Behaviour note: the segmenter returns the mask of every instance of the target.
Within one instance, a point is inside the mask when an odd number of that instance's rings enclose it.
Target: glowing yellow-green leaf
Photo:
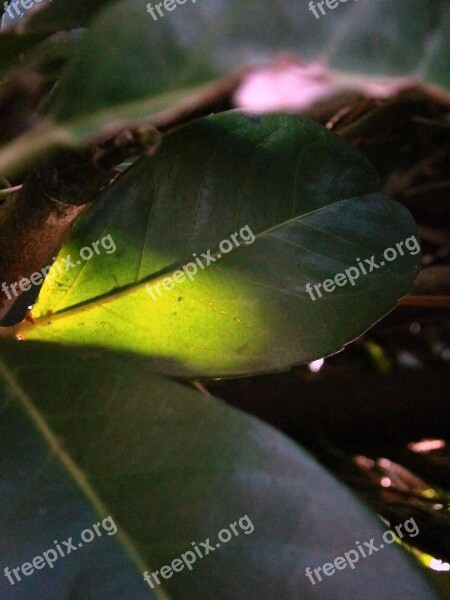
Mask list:
[[[402,206],[375,193],[377,177],[366,160],[338,137],[303,117],[274,114],[259,119],[233,111],[201,120],[168,136],[156,158],[142,161],[125,173],[80,221],[60,255],[81,263],[46,282],[32,316],[34,323],[24,322],[17,330],[21,338],[104,345],[151,355],[164,372],[180,375],[213,376],[259,372],[285,368],[335,352],[365,330],[395,306],[397,300],[408,291],[418,268],[419,246],[355,281],[313,300],[305,285],[318,284],[375,255],[415,234],[414,220]],[[165,290],[163,282],[188,261],[197,266],[197,273]],[[194,261],[210,249],[215,260],[203,259],[202,267]],[[223,241],[234,239],[240,246],[225,252]],[[97,252],[85,250],[97,242]]]

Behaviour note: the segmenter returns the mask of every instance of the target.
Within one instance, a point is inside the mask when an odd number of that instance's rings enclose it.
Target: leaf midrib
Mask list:
[[[31,421],[34,426],[44,439],[52,453],[75,482],[96,512],[102,517],[111,513],[95,491],[82,471],[67,452],[63,449],[57,437],[53,432],[45,418],[37,408],[20,383],[17,377],[0,356],[0,377],[10,389],[14,396],[18,401],[23,411]],[[141,574],[149,568],[136,549],[125,531],[119,528],[116,534],[118,540],[131,558]],[[161,585],[155,592],[159,600],[171,600]]]
[[[92,307],[100,307],[112,303],[140,290],[146,287],[149,283],[153,283],[165,279],[169,275],[180,269],[187,263],[185,259],[169,266],[158,273],[154,273],[143,279],[137,282],[133,282],[115,290],[111,290],[105,293],[72,306],[64,308],[54,313],[49,312],[35,319],[32,323],[28,321],[23,321],[12,328],[13,334],[16,338],[28,330],[38,327],[41,322],[50,319],[54,321],[62,319],[78,314],[82,314],[90,311]],[[305,213],[293,219],[289,219],[281,223],[265,229],[255,234],[255,242],[259,239],[291,223],[302,220],[313,215],[345,203],[351,202],[365,196],[353,196],[353,197],[340,200],[331,203],[327,205]],[[209,254],[216,259],[221,252],[218,248],[216,251]],[[367,196],[372,195],[372,193],[364,195]]]

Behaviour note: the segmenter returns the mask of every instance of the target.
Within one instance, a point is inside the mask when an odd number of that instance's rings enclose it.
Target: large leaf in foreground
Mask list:
[[[113,536],[101,529],[102,535],[78,550],[78,542],[81,532],[109,515],[105,510],[97,515],[73,480],[70,479],[55,455],[51,454],[47,445],[28,418],[19,409],[2,379],[0,390],[1,419],[0,424],[0,553],[1,574],[0,583],[0,596],[2,600],[107,600],[127,598],[134,600],[153,600],[157,598],[149,587],[144,586],[136,573],[136,567]],[[65,546],[62,542],[71,538],[75,541],[76,551],[59,558],[51,570],[47,563],[42,570],[35,570],[29,577],[19,573],[20,582],[11,574],[13,586],[4,573],[5,568],[11,570],[29,562],[49,549],[55,549],[54,539],[58,541],[64,552]]]
[[[101,253],[46,282],[33,313],[34,323],[24,322],[17,331],[21,338],[102,345],[150,354],[163,371],[179,375],[212,376],[259,372],[285,368],[337,351],[387,313],[408,290],[418,269],[418,255],[406,254],[350,284],[313,301],[305,285],[319,283],[374,255],[378,255],[415,233],[415,225],[409,213],[400,205],[373,193],[377,177],[368,162],[341,139],[306,118],[279,114],[256,119],[234,111],[198,121],[167,137],[155,159],[140,162],[107,190],[77,227],[59,255],[75,260],[81,249],[110,234],[117,252]],[[216,261],[161,296],[151,290],[181,265],[211,248]],[[218,243],[244,228],[239,247],[225,256]],[[256,242],[247,244],[251,240],[248,230],[257,235]]]
[[[353,570],[348,567],[313,586],[305,575],[305,568],[321,566],[355,547],[355,541],[381,543],[382,529],[376,519],[316,462],[287,438],[255,419],[188,388],[150,373],[146,360],[94,351],[65,349],[55,346],[0,342],[0,390],[5,424],[17,425],[13,435],[1,437],[9,456],[33,448],[30,438],[41,432],[53,452],[93,501],[111,514],[152,570],[159,569],[192,548],[191,542],[209,539],[214,550],[194,563],[192,573],[185,569],[162,581],[172,600],[211,598],[216,600],[337,599],[433,600],[435,596],[396,543],[360,561]],[[31,496],[54,463],[43,449],[38,452],[48,460],[35,460],[37,470],[21,473]],[[218,543],[218,532],[245,516],[251,521],[226,543]],[[41,522],[42,546],[53,545],[54,513]],[[1,499],[12,514],[21,501],[2,486]],[[34,422],[35,433],[24,427],[19,405]],[[67,534],[78,540],[79,530],[91,523],[81,523]],[[63,559],[55,564],[60,575],[68,570]],[[31,508],[26,504],[22,509],[26,521]],[[114,598],[97,592],[93,599]],[[144,587],[141,571],[135,574]],[[15,546],[25,542],[18,536]],[[38,577],[49,577],[48,571]]]

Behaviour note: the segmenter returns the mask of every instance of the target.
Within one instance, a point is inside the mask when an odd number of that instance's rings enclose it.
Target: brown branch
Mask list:
[[[404,306],[425,307],[450,308],[450,296],[445,296],[417,295],[410,295],[401,299],[399,305]]]
[[[126,158],[140,154],[151,155],[158,149],[161,136],[152,126],[123,131],[113,138],[81,152],[69,151],[61,152],[27,177],[23,185],[13,193],[9,193],[0,209],[0,323],[24,290],[20,288],[20,281],[52,264],[73,221],[98,195],[102,188],[108,185],[116,172],[115,167]],[[23,288],[29,284],[22,282]],[[4,288],[3,283],[9,288]]]
[[[250,71],[250,67],[244,67],[230,75],[205,86],[198,91],[189,95],[182,101],[156,114],[149,119],[150,123],[160,131],[166,132],[175,128],[194,119],[205,116],[213,112],[217,112],[217,106],[229,102],[231,108],[231,99],[233,94],[242,82],[244,75]]]
[[[24,290],[17,285],[21,280],[40,270],[53,262],[53,256],[59,251],[62,241],[75,217],[83,210],[83,206],[66,204],[47,195],[37,183],[34,177],[30,177],[19,191],[9,197],[0,211],[0,284],[2,288],[0,298],[0,319],[4,317],[14,303],[17,298]],[[8,287],[4,288],[3,283]]]
[[[106,185],[111,178],[111,173],[101,169],[92,159],[93,149],[82,154],[62,153],[29,175],[25,180],[21,188],[7,197],[0,210],[0,320],[4,318],[16,300],[28,288],[28,283],[21,280],[28,280],[31,275],[52,264],[73,221],[97,195],[102,186]]]

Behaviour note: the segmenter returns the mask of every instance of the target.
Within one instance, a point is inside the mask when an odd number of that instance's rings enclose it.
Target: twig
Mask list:
[[[0,190],[0,198],[2,198],[6,197],[22,188],[22,185],[16,185],[18,186],[10,187]]]
[[[450,308],[450,296],[413,295],[408,295],[400,300],[399,305],[403,306],[426,307]]]

